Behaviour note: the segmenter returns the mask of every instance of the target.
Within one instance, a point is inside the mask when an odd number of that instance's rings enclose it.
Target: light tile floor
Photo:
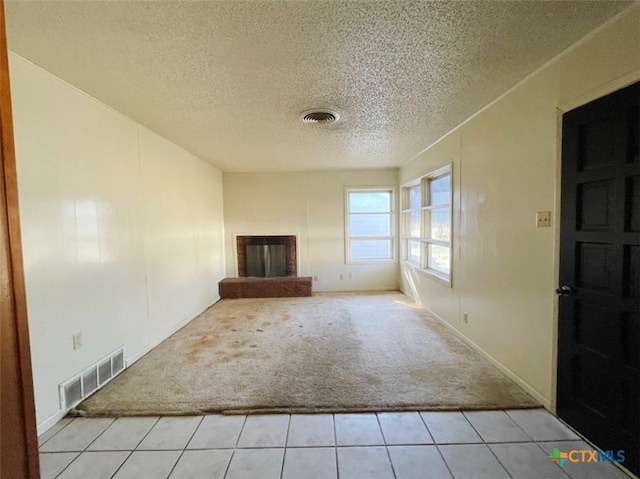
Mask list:
[[[213,479],[520,479],[621,479],[629,477],[613,465],[598,463],[567,463],[562,468],[548,459],[554,448],[565,451],[592,448],[552,415],[543,410],[509,410],[501,411],[291,415],[226,416],[96,419],[64,419],[40,437],[42,479],[126,479]]]

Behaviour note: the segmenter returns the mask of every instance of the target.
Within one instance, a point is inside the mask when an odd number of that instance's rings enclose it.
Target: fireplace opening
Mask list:
[[[263,278],[297,276],[296,236],[291,235],[287,236],[237,236],[238,277],[259,277]]]
[[[246,245],[247,269],[247,276],[252,277],[279,277],[286,276],[286,266],[285,249],[284,245]]]

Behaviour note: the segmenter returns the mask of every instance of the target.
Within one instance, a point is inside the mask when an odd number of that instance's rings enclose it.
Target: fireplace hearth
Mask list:
[[[222,299],[292,297],[312,296],[312,277],[297,277],[297,243],[295,235],[236,235],[237,262],[238,268],[236,278],[226,278],[219,282],[219,294]]]

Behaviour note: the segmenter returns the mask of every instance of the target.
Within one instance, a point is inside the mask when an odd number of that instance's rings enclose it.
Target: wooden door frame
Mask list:
[[[0,230],[0,326],[1,330],[0,381],[0,477],[36,479],[40,477],[38,454],[38,445],[30,351],[19,214],[10,89],[4,8],[4,1],[0,0]]]

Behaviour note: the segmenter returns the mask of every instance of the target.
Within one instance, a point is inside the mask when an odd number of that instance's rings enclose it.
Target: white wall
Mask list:
[[[395,186],[397,182],[397,169],[372,169],[366,170],[301,172],[289,173],[224,173],[224,198],[227,268],[227,277],[237,277],[233,234],[297,234],[299,243],[298,267],[300,276],[318,276],[318,281],[313,282],[313,291],[344,291],[398,289],[398,264],[345,264],[344,194],[346,186]],[[341,273],[345,279],[339,280]]]
[[[555,352],[557,319],[555,289],[557,285],[557,249],[558,243],[560,120],[562,113],[640,79],[640,7],[636,5],[573,47],[401,169],[400,182],[404,182],[446,162],[454,163],[454,233],[453,288],[407,268],[401,268],[402,287],[504,366],[548,407],[554,407],[555,385]],[[553,211],[554,227],[539,229],[535,225],[536,211]],[[464,324],[460,318],[465,310],[469,315],[469,324]]]
[[[134,359],[218,299],[217,282],[224,276],[222,186],[220,171],[16,55],[10,53],[10,66],[26,283],[37,415],[41,430],[56,419],[59,412],[58,385],[123,344],[127,358]],[[82,331],[84,347],[73,350],[72,334]]]

